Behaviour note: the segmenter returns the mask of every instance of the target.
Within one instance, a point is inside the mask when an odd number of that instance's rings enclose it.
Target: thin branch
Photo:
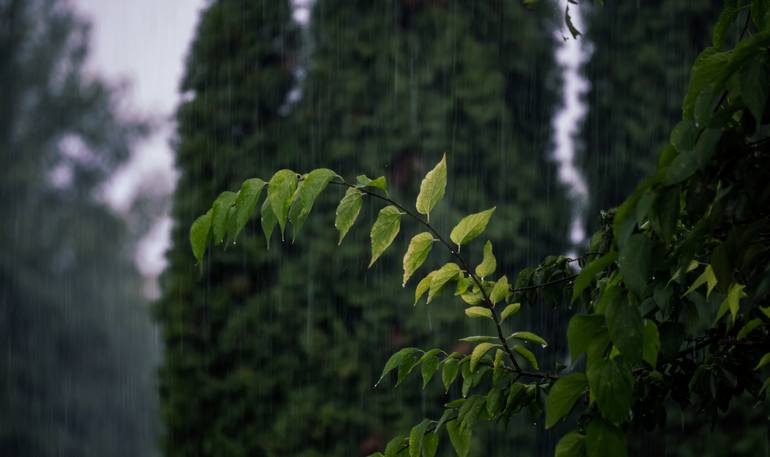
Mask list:
[[[517,288],[512,289],[513,292],[520,292],[544,288],[560,284],[565,282],[569,282],[577,278],[578,274],[574,274],[569,276],[548,282],[544,283],[538,284]]]

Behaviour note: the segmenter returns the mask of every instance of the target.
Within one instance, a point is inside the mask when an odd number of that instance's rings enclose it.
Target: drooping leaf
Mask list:
[[[433,274],[434,275],[435,271],[425,276],[417,285],[415,291],[415,299],[414,304],[415,306],[422,296],[429,290],[432,279]]]
[[[513,350],[519,354],[535,369],[539,369],[539,365],[534,353],[527,348],[522,345],[514,345]]]
[[[567,335],[570,352],[570,357],[574,360],[582,354],[588,351],[595,340],[599,340],[608,341],[608,335],[604,317],[600,315],[575,315],[570,320],[568,326]]]
[[[266,240],[266,246],[268,250],[271,236],[277,221],[276,217],[272,210],[270,200],[265,199],[261,208],[261,216],[260,220],[262,229]]]
[[[282,237],[284,232],[292,199],[297,186],[298,179],[297,175],[293,170],[283,169],[276,172],[270,180],[268,187],[268,198],[272,210],[276,217],[281,231]]]
[[[617,255],[615,251],[612,251],[595,260],[587,265],[579,274],[575,280],[573,287],[572,301],[574,302],[582,293],[585,289],[591,283],[598,273],[602,271],[616,259]]]
[[[585,445],[587,453],[587,457],[627,457],[628,454],[626,434],[617,427],[598,418],[593,418],[589,424],[586,431]]]
[[[769,93],[769,88],[770,82],[768,79],[767,60],[765,56],[750,59],[740,72],[740,88],[742,99],[755,119],[757,125],[761,125]]]
[[[495,284],[489,296],[492,303],[495,304],[506,299],[508,295],[509,291],[509,285],[508,281],[507,276],[502,276]]]
[[[362,198],[363,194],[358,190],[354,188],[348,188],[344,196],[340,202],[336,210],[335,223],[335,228],[339,231],[340,235],[338,245],[342,243],[342,241],[356,220],[360,211],[362,204]]]
[[[633,378],[630,366],[618,359],[599,358],[590,362],[586,373],[591,391],[602,414],[607,420],[615,424],[623,423],[629,418],[633,399]]]
[[[621,352],[629,363],[636,364],[642,359],[643,341],[643,320],[638,307],[630,303],[626,297],[618,296],[607,304],[605,313],[610,339]]]
[[[397,435],[388,442],[385,449],[385,457],[396,457],[403,447],[406,440],[406,437],[402,435]]]
[[[585,436],[577,432],[570,432],[563,436],[556,446],[555,453],[555,457],[585,457],[586,453],[585,446]]]
[[[714,27],[712,35],[712,45],[717,49],[723,48],[724,38],[728,29],[735,19],[738,12],[738,9],[731,5],[726,5],[719,17]]]
[[[514,303],[506,306],[503,310],[500,315],[500,318],[501,322],[505,321],[508,317],[512,315],[517,313],[520,309],[522,304],[518,303]]]
[[[202,260],[210,239],[211,228],[212,210],[208,210],[205,214],[198,217],[193,223],[190,228],[189,234],[189,238],[194,257],[199,264]]]
[[[490,241],[486,241],[485,245],[484,245],[482,262],[476,267],[475,271],[477,276],[481,278],[487,277],[495,272],[497,266],[495,257],[492,249],[492,245]]]
[[[430,303],[433,299],[449,281],[456,279],[461,272],[460,267],[456,264],[451,262],[444,265],[439,269],[434,271],[431,280],[427,302]]]
[[[438,357],[434,354],[425,353],[421,360],[421,372],[423,383],[423,388],[425,388],[430,381],[437,370],[440,364]]]
[[[477,345],[473,350],[471,354],[470,362],[470,366],[471,372],[475,372],[478,364],[486,353],[493,348],[498,348],[502,345],[485,342]]]
[[[638,233],[629,237],[625,245],[621,247],[618,260],[619,269],[625,283],[634,294],[638,297],[643,297],[646,292],[648,284],[651,278],[652,266],[652,257],[654,245],[653,241],[643,234]]]
[[[371,260],[368,267],[371,267],[375,262],[393,242],[399,232],[401,219],[401,213],[396,206],[390,205],[380,210],[379,214],[372,228],[370,233],[372,252]]]
[[[492,312],[489,308],[478,306],[473,306],[465,309],[465,313],[467,316],[472,318],[481,317],[492,319]]]
[[[404,271],[402,284],[405,285],[414,272],[422,265],[427,258],[431,250],[433,243],[433,237],[431,233],[427,232],[423,232],[411,238],[407,251],[403,258],[403,269]]]
[[[516,339],[531,342],[539,345],[544,348],[548,346],[547,341],[543,338],[536,334],[528,331],[517,331],[512,334],[507,338],[512,339]]]
[[[419,349],[412,347],[406,347],[408,348],[403,348],[395,353],[389,358],[384,367],[380,377],[376,384],[377,386],[387,374],[401,365],[402,362],[407,358],[415,355],[421,352]]]
[[[745,295],[744,290],[746,286],[738,283],[732,283],[728,290],[728,294],[720,306],[717,313],[716,321],[720,320],[729,309],[734,324],[740,307],[740,299]]]
[[[459,361],[455,358],[449,358],[445,360],[444,365],[442,371],[442,381],[446,391],[448,391],[451,385],[457,377],[459,370]]]
[[[546,417],[545,428],[552,428],[557,422],[571,411],[575,403],[585,391],[588,386],[585,374],[577,372],[566,376],[561,377],[554,383],[549,392],[546,402]]]
[[[293,237],[295,238],[302,227],[311,210],[317,198],[337,174],[333,170],[322,168],[309,172],[302,182],[296,202],[290,213],[290,221],[293,227]]]
[[[211,222],[212,234],[212,238],[215,244],[221,244],[227,231],[227,218],[231,207],[235,202],[238,195],[230,191],[225,191],[220,194],[214,202],[212,206]]]
[[[365,175],[361,175],[357,177],[357,187],[361,188],[364,187],[369,187],[379,189],[383,191],[387,194],[387,182],[385,176],[381,176],[377,178],[373,179],[370,178]]]
[[[238,194],[235,203],[235,212],[229,221],[229,234],[233,241],[235,241],[246,224],[255,212],[258,201],[262,191],[266,183],[262,180],[258,178],[252,178],[244,181]]]
[[[425,215],[429,218],[430,213],[444,196],[447,180],[446,155],[444,154],[441,161],[427,174],[421,183],[419,193],[416,202],[416,208],[419,213]]]
[[[707,297],[709,296],[714,288],[717,284],[717,279],[715,275],[714,271],[711,265],[707,265],[703,272],[692,284],[688,290],[681,296],[683,297],[688,295],[697,289],[704,284],[708,285],[707,286]]]
[[[450,439],[450,441],[458,457],[468,457],[469,454],[472,432],[468,427],[461,426],[460,421],[455,420],[447,422],[446,426]]]
[[[661,346],[660,335],[656,324],[652,321],[648,319],[645,319],[643,329],[644,344],[643,348],[642,359],[648,363],[654,368],[656,368],[658,356]]]
[[[485,230],[490,218],[497,207],[494,207],[487,210],[469,215],[463,218],[453,229],[450,234],[450,239],[459,246],[466,244],[480,235]]]
[[[430,422],[429,420],[425,419],[417,425],[412,428],[410,432],[409,439],[408,449],[410,457],[419,457],[422,451],[423,445],[423,440]]]
[[[706,165],[713,155],[721,138],[722,134],[721,130],[717,128],[709,128],[702,132],[695,146],[691,149],[679,153],[669,165],[667,169],[664,181],[666,185],[678,184],[691,176]]]
[[[437,452],[439,439],[438,434],[434,432],[426,434],[423,440],[423,446],[422,450],[423,454],[423,457],[435,457]]]

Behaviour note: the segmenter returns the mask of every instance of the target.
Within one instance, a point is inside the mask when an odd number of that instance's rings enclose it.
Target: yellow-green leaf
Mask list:
[[[521,345],[514,345],[513,350],[519,354],[535,369],[539,369],[539,365],[537,360],[534,354],[527,348]]]
[[[500,318],[502,323],[504,321],[510,316],[517,313],[520,309],[522,304],[518,303],[514,303],[506,306],[501,313]]]
[[[490,241],[486,241],[483,251],[483,258],[481,263],[475,268],[476,275],[482,278],[486,277],[494,273],[496,269],[496,259],[493,252],[492,245]]]
[[[390,205],[380,210],[378,217],[372,227],[370,234],[372,251],[372,255],[369,266],[370,268],[382,254],[392,243],[398,233],[400,228],[401,214],[397,207]]]
[[[402,284],[405,285],[414,272],[422,265],[430,253],[433,243],[433,237],[431,233],[427,232],[422,232],[412,238],[403,259],[403,269],[404,271]]]
[[[465,309],[465,314],[469,317],[474,318],[479,317],[483,317],[493,319],[492,315],[492,311],[488,308],[479,306],[473,306]]]
[[[486,353],[493,348],[497,348],[502,347],[500,344],[496,344],[485,342],[477,345],[473,350],[471,354],[470,361],[470,366],[471,372],[475,371],[478,364]]]
[[[503,276],[496,282],[490,294],[490,299],[493,304],[495,304],[506,299],[508,295],[509,289],[509,284],[507,278],[507,276]]]
[[[212,210],[210,210],[197,218],[190,227],[189,238],[194,257],[199,264],[202,260],[208,244],[211,230],[211,216]]]
[[[711,265],[707,265],[702,274],[694,281],[690,287],[682,296],[683,297],[689,294],[704,284],[707,284],[707,298],[717,284],[717,279],[715,275],[714,271]]]
[[[271,179],[268,186],[268,200],[279,224],[282,236],[284,232],[289,210],[291,205],[291,201],[297,186],[298,179],[297,175],[293,170],[283,169],[276,172]]]
[[[420,457],[422,449],[423,443],[423,439],[430,423],[426,418],[417,425],[412,428],[410,432],[408,445],[409,457]]]
[[[340,233],[338,244],[340,244],[356,220],[360,211],[362,204],[362,193],[358,190],[354,188],[348,188],[344,196],[341,200],[336,210],[335,227]]]
[[[754,369],[754,370],[758,370],[760,369],[769,363],[770,363],[770,352],[764,354],[757,365]]]
[[[469,215],[463,218],[453,229],[450,234],[450,239],[459,246],[466,244],[480,235],[485,230],[490,218],[497,207],[494,207],[487,210]]]
[[[427,302],[430,303],[432,300],[448,282],[456,278],[461,272],[460,267],[454,263],[447,263],[437,270],[435,270],[431,280]]]
[[[717,321],[729,310],[732,318],[732,322],[734,323],[740,307],[740,299],[745,295],[743,291],[746,286],[738,283],[732,283],[728,289],[728,293],[718,310],[716,319]]]
[[[266,241],[267,249],[269,249],[269,244],[271,235],[277,222],[275,214],[273,213],[271,205],[269,200],[266,198],[261,208],[261,224]]]
[[[548,346],[547,341],[543,338],[536,334],[528,331],[516,331],[507,338],[511,339],[511,338],[534,343],[539,345],[544,348]]]
[[[436,272],[434,271],[425,276],[417,285],[415,291],[415,299],[414,304],[415,306],[422,296],[429,290],[433,274]]]
[[[444,196],[447,180],[446,156],[445,153],[442,159],[425,177],[421,183],[419,193],[416,202],[416,208],[419,213],[425,215],[429,218],[429,214]]]

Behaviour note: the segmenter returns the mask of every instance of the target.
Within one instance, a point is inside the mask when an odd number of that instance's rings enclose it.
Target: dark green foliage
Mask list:
[[[19,457],[155,456],[156,408],[153,372],[159,353],[140,277],[130,254],[138,234],[129,232],[125,221],[95,199],[106,178],[125,161],[134,141],[142,136],[146,126],[118,112],[118,91],[84,70],[89,35],[87,24],[72,13],[67,2],[48,0],[11,0],[0,2],[0,164],[0,207],[4,218],[0,230],[0,331],[3,355],[0,359],[0,455]]]

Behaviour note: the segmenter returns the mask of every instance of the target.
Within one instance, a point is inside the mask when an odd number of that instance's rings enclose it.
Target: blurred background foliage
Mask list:
[[[551,119],[560,102],[562,80],[554,58],[563,13],[544,1],[529,9],[518,1],[400,0],[381,1],[315,0],[308,25],[295,23],[288,0],[212,0],[203,11],[187,60],[175,147],[179,179],[172,207],[172,244],[154,313],[161,330],[165,356],[157,380],[153,377],[159,346],[132,258],[138,237],[161,204],[145,200],[126,217],[116,215],[97,198],[101,186],[149,129],[147,121],[121,113],[121,90],[82,71],[88,52],[88,27],[62,0],[0,0],[0,153],[3,159],[0,199],[6,224],[0,225],[0,330],[5,354],[0,359],[0,456],[154,456],[156,438],[166,456],[357,456],[380,449],[393,433],[437,412],[444,396],[437,382],[424,393],[415,385],[373,387],[386,358],[401,346],[440,347],[467,350],[456,338],[481,331],[462,322],[461,305],[447,296],[413,309],[411,288],[400,288],[400,263],[389,255],[368,271],[368,233],[355,227],[340,249],[333,226],[335,195],[320,199],[296,243],[273,236],[268,251],[258,226],[248,227],[236,246],[214,252],[201,269],[194,265],[187,239],[187,227],[223,189],[235,190],[243,178],[269,176],[275,169],[329,167],[352,179],[356,174],[385,175],[397,199],[410,203],[422,175],[446,152],[450,163],[448,196],[431,217],[443,231],[468,212],[497,205],[495,221],[488,230],[501,270],[512,272],[569,249],[571,203],[551,157]],[[642,3],[617,0],[586,12],[585,36],[594,50],[584,74],[590,83],[587,120],[580,130],[578,162],[589,186],[588,226],[596,227],[598,211],[616,205],[649,170],[676,119],[693,57],[705,46],[722,2],[702,0],[660,0]],[[671,456],[747,455],[767,441],[765,423],[745,406],[712,429],[690,416],[670,421],[667,437],[639,437],[640,453],[650,441]],[[475,435],[474,452],[491,456],[552,455],[553,438],[524,419]],[[527,310],[530,327],[559,347],[568,308],[535,307]],[[370,223],[379,207],[365,204],[362,216]],[[408,237],[395,241],[402,252]]]

